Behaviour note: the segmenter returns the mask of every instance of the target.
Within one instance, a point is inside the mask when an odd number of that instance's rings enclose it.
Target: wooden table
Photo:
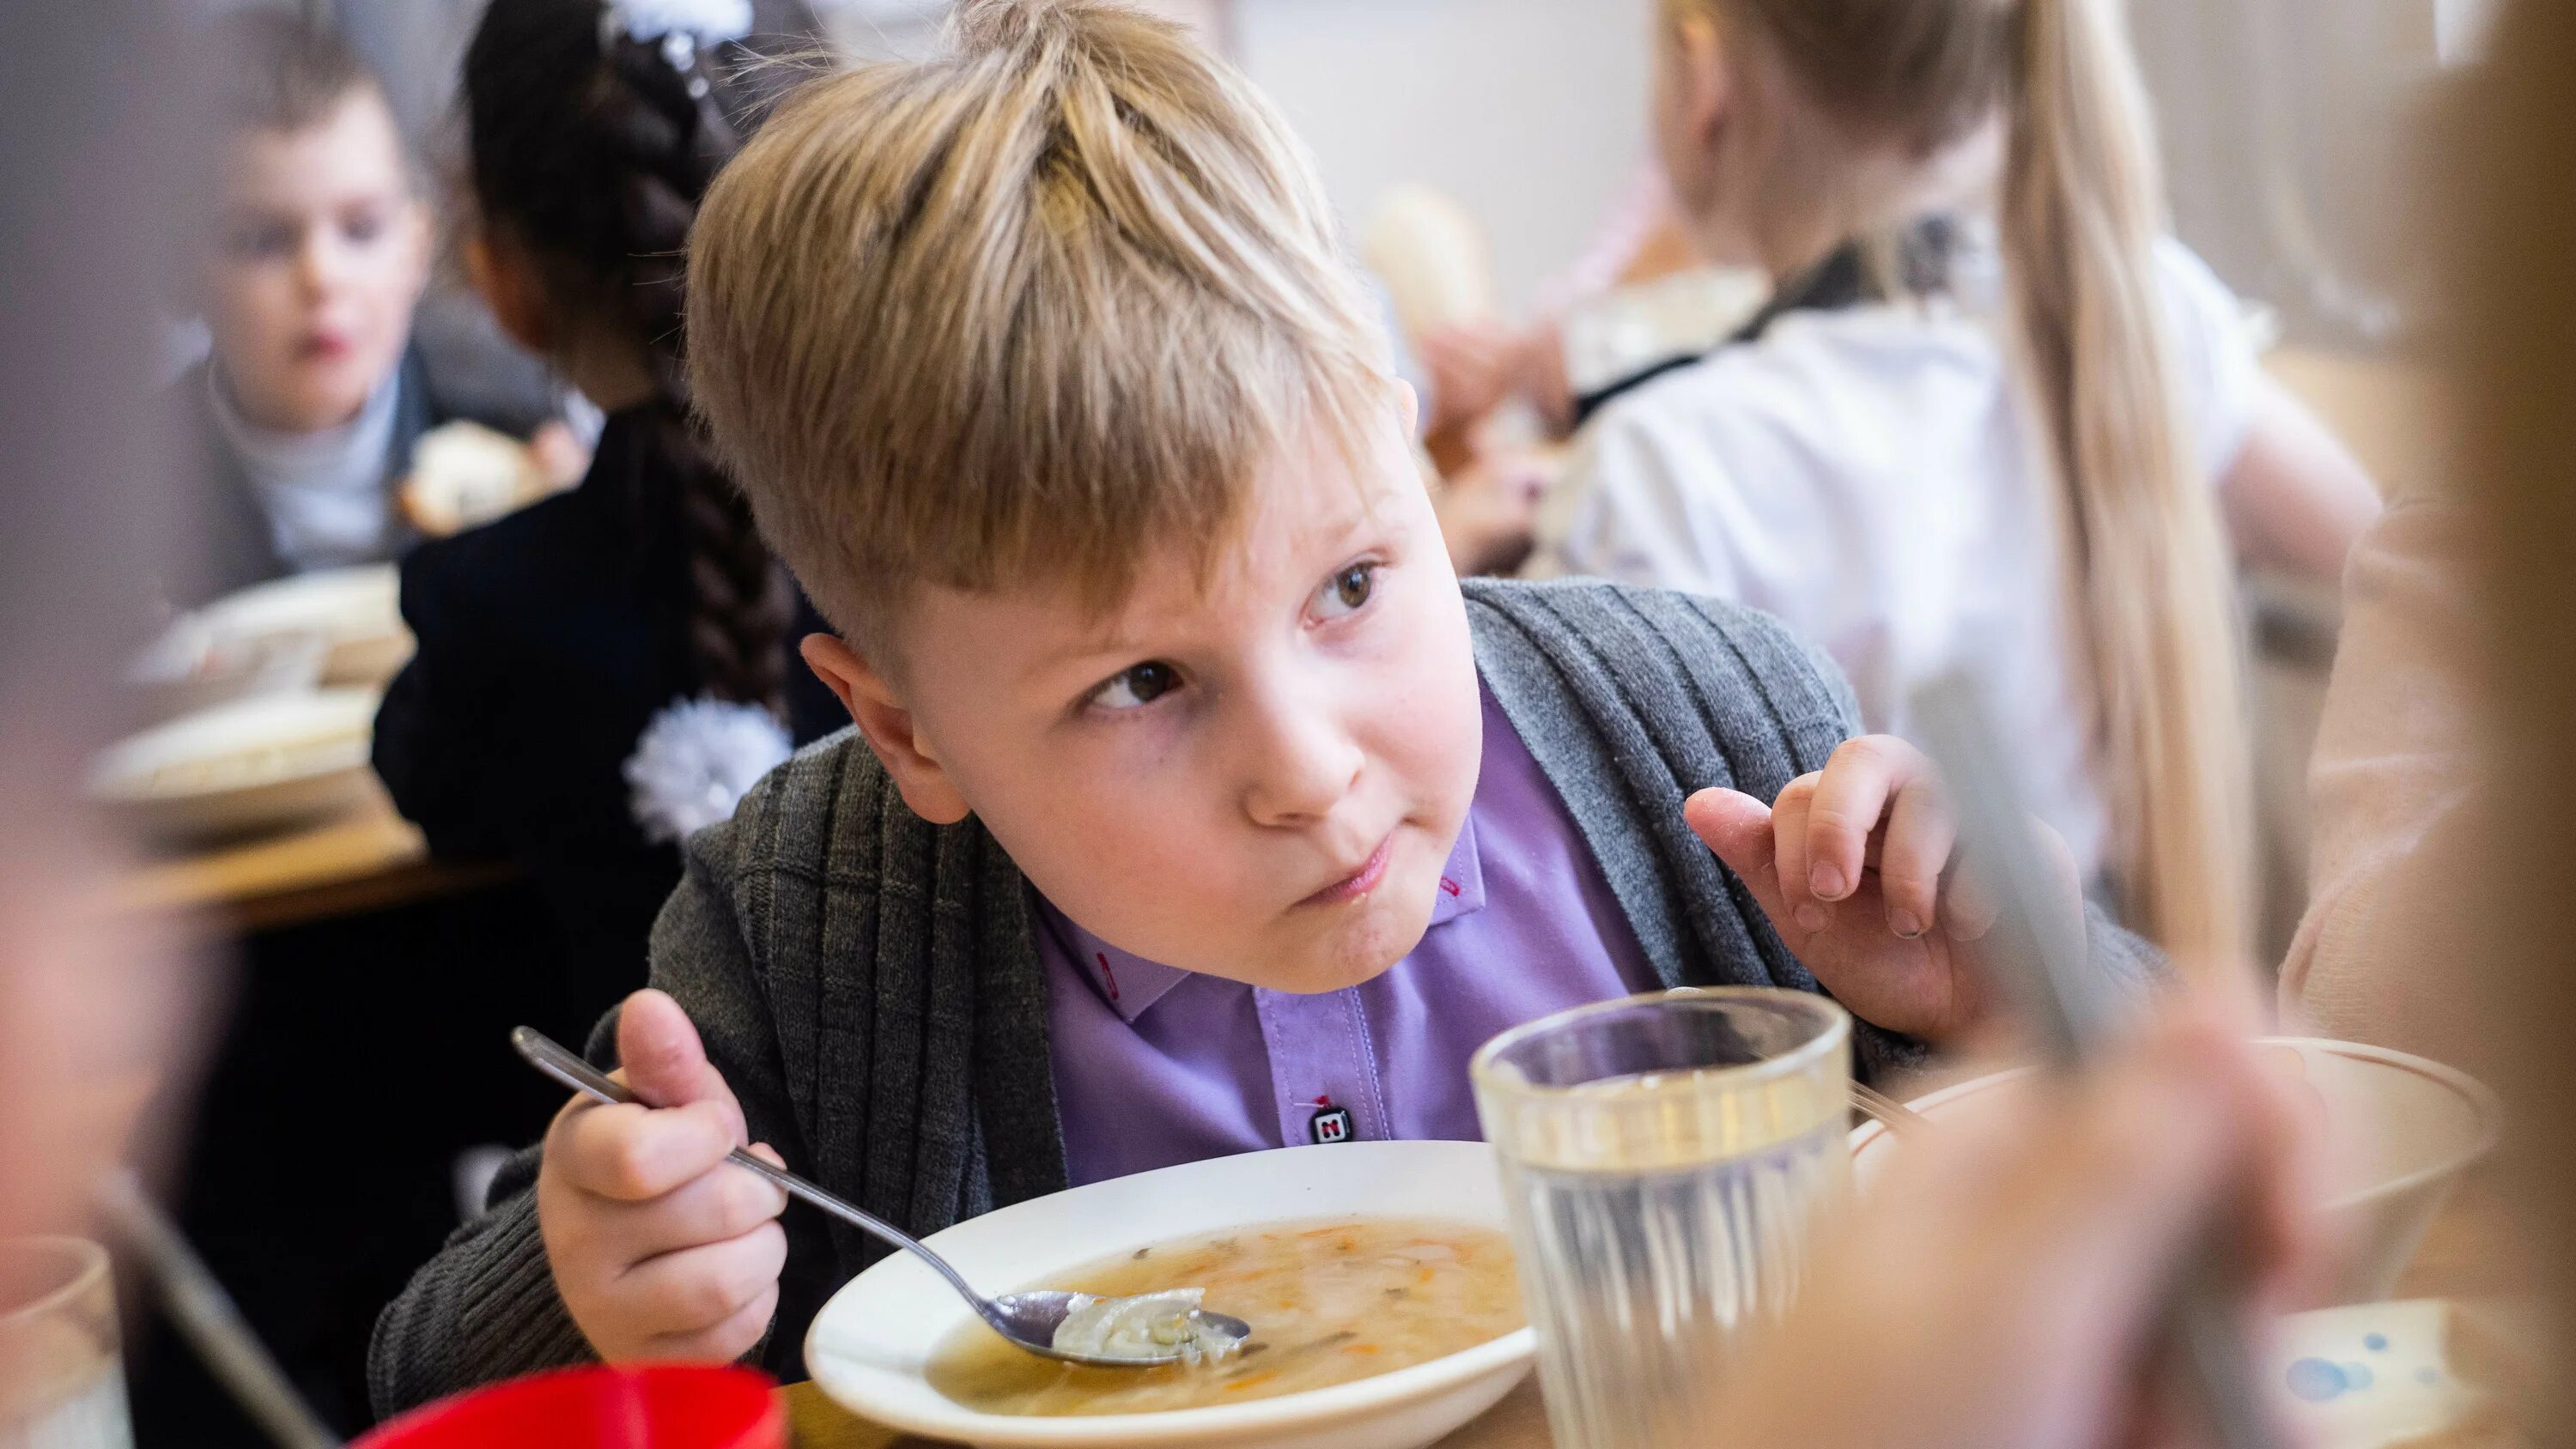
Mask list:
[[[2533,1279],[2501,1246],[2509,1240],[2504,1211],[2494,1184],[2482,1172],[2465,1179],[2434,1223],[2398,1285],[2397,1298],[2495,1299],[2520,1297]],[[790,1414],[792,1443],[799,1449],[947,1449],[933,1441],[904,1436],[852,1416],[825,1398],[813,1384],[804,1382],[779,1391]],[[1535,1373],[1491,1411],[1440,1442],[1440,1449],[1548,1449],[1550,1442]]]
[[[129,876],[118,892],[119,904],[136,911],[207,911],[236,931],[260,930],[397,905],[476,887],[506,878],[507,868],[489,864],[459,865],[431,861],[421,832],[397,813],[379,785],[370,779],[366,801],[344,814],[284,834],[265,836],[154,862]]]

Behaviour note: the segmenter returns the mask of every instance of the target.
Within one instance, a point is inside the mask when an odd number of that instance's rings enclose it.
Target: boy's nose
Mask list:
[[[1290,710],[1267,721],[1251,764],[1245,795],[1246,812],[1255,823],[1267,826],[1302,825],[1324,818],[1350,792],[1362,769],[1364,755],[1347,733],[1319,714]]]
[[[297,255],[297,273],[300,284],[310,293],[317,294],[329,291],[338,281],[342,270],[341,259],[336,248],[325,240],[308,240],[300,248]]]

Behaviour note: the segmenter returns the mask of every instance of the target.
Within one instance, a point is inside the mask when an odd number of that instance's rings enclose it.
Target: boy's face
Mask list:
[[[1480,772],[1480,702],[1463,602],[1425,492],[1392,425],[1358,479],[1334,449],[1315,447],[1264,471],[1240,533],[1202,582],[1186,546],[1150,551],[1129,599],[1099,620],[1055,590],[993,595],[925,589],[901,623],[902,685],[857,684],[852,707],[916,810],[937,821],[974,811],[1041,892],[1075,921],[1124,949],[1172,966],[1302,994],[1343,988],[1382,973],[1419,941]]]
[[[345,97],[325,121],[299,131],[246,131],[231,148],[219,234],[206,270],[207,312],[217,358],[236,400],[253,423],[286,431],[313,432],[347,422],[398,363],[427,273],[429,240],[426,212],[413,193],[392,119],[380,98],[363,89]]]

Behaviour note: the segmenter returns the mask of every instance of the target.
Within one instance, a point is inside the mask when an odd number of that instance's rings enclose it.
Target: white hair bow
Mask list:
[[[750,0],[609,0],[601,14],[601,45],[604,52],[621,36],[647,43],[660,40],[666,59],[677,69],[686,69],[700,45],[741,39],[752,30],[753,14]]]
[[[742,794],[793,752],[789,735],[765,709],[752,705],[703,698],[674,701],[652,717],[621,769],[629,788],[631,813],[650,841],[678,840],[699,829],[729,819]]]

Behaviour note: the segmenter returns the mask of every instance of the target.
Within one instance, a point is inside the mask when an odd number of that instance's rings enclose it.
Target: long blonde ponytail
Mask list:
[[[2154,248],[2163,224],[2159,167],[2141,80],[2110,0],[2022,0],[2007,99],[2010,137],[2000,223],[2013,319],[2060,493],[2072,587],[2096,686],[2126,916],[2185,962],[2246,961],[2251,939],[2250,780],[2231,573],[2210,482],[2197,474],[2177,415]]]
[[[2017,357],[2033,405],[2065,535],[2074,648],[2089,656],[2124,916],[2186,962],[2244,962],[2251,938],[2251,796],[2231,574],[2209,481],[2199,476],[2177,413],[2154,246],[2163,228],[2159,167],[2144,91],[2114,0],[1666,0],[1672,19],[1713,19],[1747,79],[1776,59],[1820,126],[1779,147],[1760,183],[1768,199],[1836,191],[1811,175],[1818,159],[1855,146],[1895,154],[1915,170],[1972,137],[2001,108],[2010,131],[2000,227]],[[1876,214],[1902,199],[1844,195],[1834,226],[1870,228],[1903,218]],[[1806,120],[1792,114],[1764,118],[1776,127]]]

